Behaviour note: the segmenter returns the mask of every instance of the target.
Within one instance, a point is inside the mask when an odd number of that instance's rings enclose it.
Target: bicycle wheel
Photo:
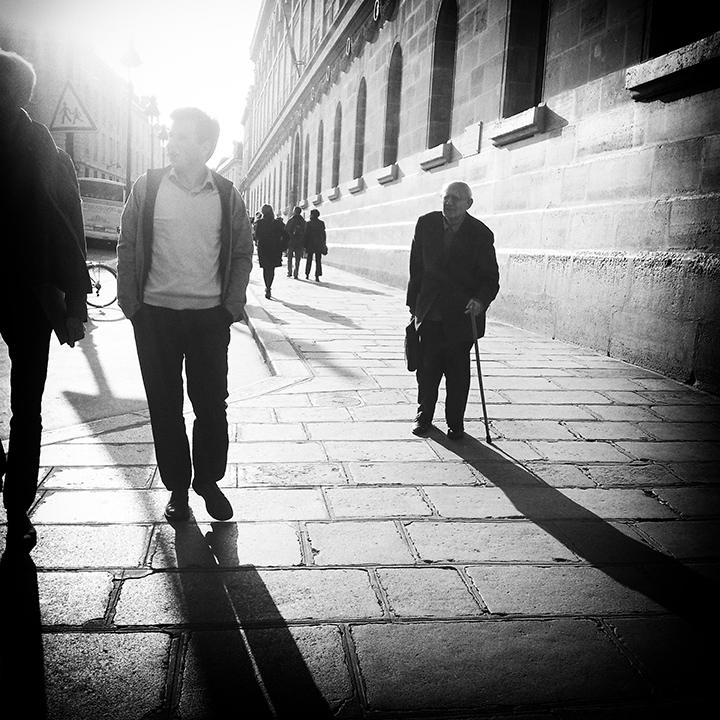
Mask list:
[[[94,307],[106,307],[112,304],[117,298],[117,272],[110,266],[96,262],[92,262],[88,264],[88,271],[91,281],[92,289],[88,296],[88,304]]]

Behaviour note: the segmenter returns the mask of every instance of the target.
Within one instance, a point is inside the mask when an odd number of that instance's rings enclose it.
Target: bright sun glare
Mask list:
[[[253,66],[249,56],[251,40],[262,0],[23,0],[23,13],[33,12],[33,20],[45,21],[90,43],[100,57],[126,78],[127,71],[118,60],[131,39],[142,62],[132,73],[131,78],[137,95],[156,95],[161,113],[159,121],[168,123],[168,114],[175,108],[188,105],[199,106],[219,119],[221,126],[220,142],[211,164],[232,153],[232,140],[242,140],[241,119],[248,91],[253,81]]]

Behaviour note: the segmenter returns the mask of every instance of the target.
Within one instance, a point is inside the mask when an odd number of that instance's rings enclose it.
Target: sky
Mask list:
[[[250,57],[250,47],[262,0],[0,0],[0,6],[13,1],[25,13],[49,23],[58,30],[74,33],[91,44],[99,56],[127,79],[127,70],[118,60],[131,40],[142,62],[130,75],[137,95],[156,95],[161,115],[158,122],[169,124],[168,114],[176,107],[197,106],[217,118],[221,127],[220,141],[210,164],[214,166],[220,159],[232,155],[232,140],[242,140],[241,120],[248,91],[253,82],[254,67]]]

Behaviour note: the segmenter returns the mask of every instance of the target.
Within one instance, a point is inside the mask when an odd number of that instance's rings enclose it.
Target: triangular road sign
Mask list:
[[[61,95],[51,123],[49,129],[53,131],[78,132],[97,132],[97,127],[89,115],[76,92],[68,81]]]

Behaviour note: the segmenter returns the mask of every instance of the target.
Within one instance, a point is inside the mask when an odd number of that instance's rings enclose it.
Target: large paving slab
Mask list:
[[[619,650],[608,632],[591,620],[521,621],[507,620],[502,622],[400,623],[389,626],[365,625],[353,626],[352,631],[364,680],[369,710],[386,712],[432,708],[443,710],[510,710],[517,705],[528,704],[560,705],[577,701],[621,702],[649,696],[651,689],[629,661]]]
[[[76,720],[103,717],[114,720],[146,717],[161,707],[166,684],[167,670],[172,642],[169,635],[151,632],[126,634],[73,632],[69,633],[46,634],[43,639],[46,674],[45,685],[49,717],[61,720]]]

